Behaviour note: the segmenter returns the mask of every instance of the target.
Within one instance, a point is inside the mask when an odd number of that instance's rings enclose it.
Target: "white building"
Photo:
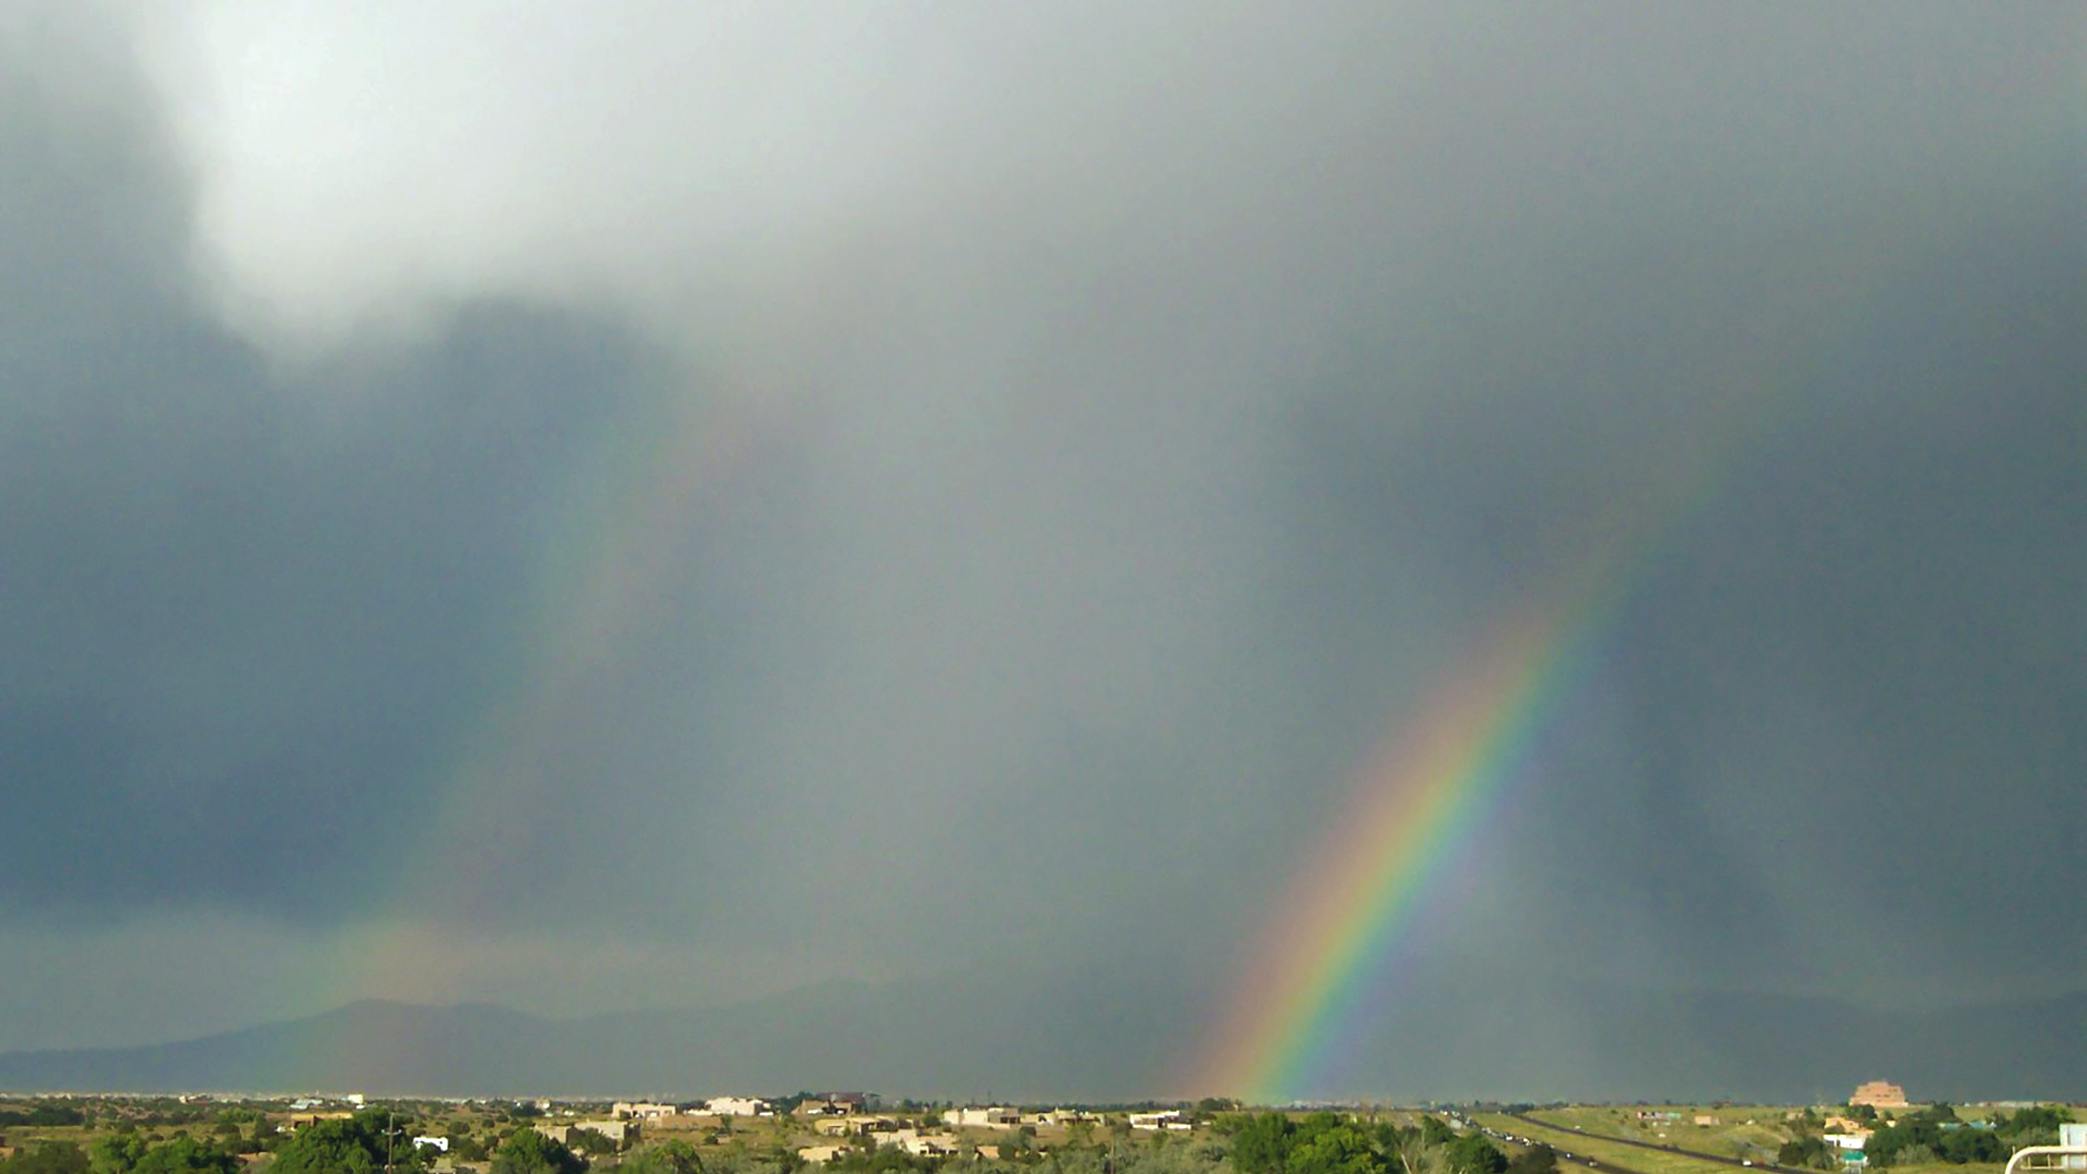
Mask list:
[[[965,1107],[946,1110],[942,1115],[944,1122],[952,1127],[973,1127],[1002,1129],[1018,1127],[1021,1123],[1021,1113],[1016,1109],[1003,1106],[986,1107]]]
[[[445,1136],[422,1135],[412,1138],[412,1144],[417,1148],[428,1148],[447,1154],[449,1147],[449,1139]]]
[[[2061,1123],[2059,1127],[2059,1144],[2064,1147],[2087,1149],[2087,1123]],[[2060,1160],[2064,1168],[2074,1170],[2087,1170],[2087,1154],[2071,1154],[2062,1156]]]
[[[1188,1131],[1193,1126],[1179,1111],[1173,1110],[1129,1114],[1129,1124],[1132,1129],[1156,1131],[1163,1130]]]
[[[761,1099],[728,1096],[711,1099],[705,1103],[705,1111],[710,1114],[720,1116],[757,1116],[766,1115],[771,1111],[769,1103]]]
[[[671,1104],[648,1102],[625,1102],[617,1101],[612,1106],[612,1116],[621,1119],[655,1120],[676,1115],[678,1111],[676,1106]]]

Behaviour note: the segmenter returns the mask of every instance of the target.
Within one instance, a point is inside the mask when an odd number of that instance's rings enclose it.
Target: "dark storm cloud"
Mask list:
[[[221,902],[299,917],[337,913],[397,850],[399,811],[414,809],[426,764],[485,688],[490,636],[511,621],[530,552],[567,460],[626,390],[644,353],[616,332],[551,314],[494,307],[464,317],[441,340],[406,357],[287,381],[182,298],[185,184],[106,30],[55,21],[68,46],[102,51],[57,68],[24,61],[48,46],[12,41],[0,165],[11,200],[0,234],[9,314],[0,330],[0,479],[8,505],[1,519],[0,770],[9,783],[10,843],[0,862],[9,907],[30,918]]]
[[[1573,560],[1590,518],[1617,504],[1660,515],[1674,470],[1711,461],[1709,494],[1665,527],[1542,742],[1536,769],[1463,860],[1430,933],[1454,970],[1542,949],[1563,972],[1680,986],[1835,987],[1868,999],[1963,999],[2040,981],[1999,946],[2033,935],[2087,879],[2056,837],[2081,755],[2066,701],[2081,694],[2079,235],[2059,148],[2060,62],[2040,18],[1895,9],[1895,19],[1696,12],[1328,14],[1326,20],[1122,18],[1111,37],[1027,15],[873,27],[854,46],[808,40],[793,102],[670,68],[672,102],[620,99],[626,42],[585,40],[557,63],[585,80],[511,159],[506,104],[539,102],[534,77],[401,72],[398,104],[444,121],[407,144],[322,57],[301,93],[315,110],[348,93],[353,127],[273,105],[258,144],[176,136],[113,28],[12,26],[0,129],[0,290],[0,758],[11,823],[0,888],[18,923],[225,915],[289,921],[318,938],[362,925],[405,852],[469,861],[470,894],[406,893],[408,907],[501,937],[662,953],[572,988],[497,989],[524,1002],[671,1002],[702,986],[675,951],[794,959],[790,973],[905,973],[985,957],[1124,958],[1205,999],[1245,932],[1339,811],[1350,771],[1491,621]],[[750,457],[669,502],[622,632],[591,673],[502,728],[501,702],[558,675],[569,575],[670,471],[645,465],[647,427],[748,425]],[[523,735],[543,749],[475,793],[461,825],[437,822],[471,747]],[[851,64],[842,82],[809,81],[828,52]]]

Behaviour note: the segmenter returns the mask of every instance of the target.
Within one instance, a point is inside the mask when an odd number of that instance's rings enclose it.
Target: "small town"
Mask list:
[[[1858,1086],[1843,1104],[1810,1106],[1680,1105],[1317,1105],[1270,1108],[1213,1098],[1193,1103],[1048,1107],[930,1103],[843,1091],[652,1100],[524,1099],[381,1100],[356,1093],[271,1098],[197,1094],[151,1098],[115,1094],[0,1097],[0,1174],[309,1174],[337,1170],[424,1174],[791,1174],[809,1168],[927,1174],[949,1166],[1044,1174],[1544,1174],[1577,1164],[1609,1174],[1719,1174],[1720,1169],[1951,1174],[2087,1169],[2087,1107],[2016,1102],[1956,1105],[1911,1103],[1901,1086],[1877,1079]]]

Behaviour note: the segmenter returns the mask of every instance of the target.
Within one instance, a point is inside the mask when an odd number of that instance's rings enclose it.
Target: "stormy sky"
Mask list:
[[[1527,972],[1662,990],[1829,994],[1872,1008],[1932,1007],[2055,994],[2080,981],[2087,564],[2081,12],[2063,5],[1738,6],[172,4],[134,8],[26,3],[0,12],[0,1047],[139,1043],[311,1012],[359,997],[496,1001],[549,1014],[719,1003],[820,982],[1109,965],[1168,1005],[1143,1049],[1187,1049],[1283,890],[1348,810],[1356,767],[1510,614],[1575,564],[1599,518],[1653,518],[1514,784],[1449,857],[1405,956],[1436,973]]]

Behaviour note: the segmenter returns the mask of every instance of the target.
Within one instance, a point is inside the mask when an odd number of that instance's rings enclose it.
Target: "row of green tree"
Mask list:
[[[1481,1133],[1458,1133],[1437,1117],[1423,1116],[1415,1127],[1386,1122],[1372,1123],[1323,1111],[1297,1119],[1277,1112],[1224,1116],[1217,1121],[1220,1132],[1231,1138],[1231,1161],[1240,1174],[1549,1174],[1556,1169],[1556,1155],[1546,1146],[1536,1146],[1509,1159]]]
[[[1895,1120],[1892,1124],[1874,1130],[1864,1147],[1870,1163],[1883,1166],[1912,1165],[1938,1161],[1958,1164],[2005,1161],[2017,1147],[2056,1143],[2059,1123],[2071,1120],[2067,1110],[2046,1105],[2025,1109],[2011,1116],[1995,1116],[1990,1129],[1974,1127],[1960,1121],[1951,1105],[1938,1104]]]
[[[2003,1162],[2019,1147],[2056,1143],[2059,1124],[2070,1121],[2070,1111],[2058,1106],[2037,1106],[1994,1117],[1987,1128],[1962,1121],[1951,1106],[1940,1102],[1876,1127],[1863,1145],[1868,1164],[1878,1167],[1909,1166],[1940,1162],[1958,1164]],[[1783,1144],[1776,1155],[1779,1165],[1829,1170],[1841,1166],[1841,1153],[1821,1137],[1808,1133]]]

